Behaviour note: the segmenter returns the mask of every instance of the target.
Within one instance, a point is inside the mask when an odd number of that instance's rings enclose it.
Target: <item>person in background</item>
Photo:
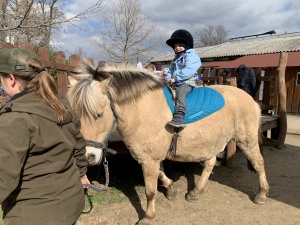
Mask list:
[[[223,84],[226,84],[226,79],[230,77],[231,75],[231,69],[230,68],[227,68],[223,69],[221,76],[222,74],[223,77]]]
[[[185,127],[184,118],[186,111],[186,96],[195,86],[195,81],[198,76],[197,71],[201,65],[201,61],[197,53],[193,48],[194,43],[192,35],[187,31],[183,29],[178,29],[180,30],[176,30],[166,42],[175,52],[175,57],[172,61],[168,72],[165,78],[168,83],[174,86],[176,92],[175,107],[175,111],[172,120],[167,123],[170,125],[176,127]]]
[[[256,77],[253,69],[243,64],[241,64],[236,70],[236,71],[240,76],[240,82],[238,86],[240,88],[249,94],[253,97],[255,96]]]
[[[169,71],[169,68],[164,68],[162,72],[162,75],[160,76],[166,77]]]
[[[88,162],[85,156],[85,141],[80,131],[80,123],[65,97],[59,93],[55,82],[42,66],[38,56],[30,51],[20,48],[0,50],[0,80],[6,95],[12,98],[0,109],[0,143],[0,200],[5,225],[71,225],[76,223],[85,205],[85,201],[83,183],[90,183],[86,175]]]

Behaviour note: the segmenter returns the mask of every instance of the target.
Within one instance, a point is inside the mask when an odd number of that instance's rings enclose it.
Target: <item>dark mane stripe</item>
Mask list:
[[[112,76],[112,82],[111,86],[109,90],[111,96],[114,101],[120,104],[129,102],[134,101],[144,94],[150,91],[162,88],[166,81],[161,77],[151,74],[146,71],[131,70],[129,69],[127,70],[123,70],[103,71],[99,71],[99,74],[104,73],[102,76],[107,76],[106,72],[107,73]]]

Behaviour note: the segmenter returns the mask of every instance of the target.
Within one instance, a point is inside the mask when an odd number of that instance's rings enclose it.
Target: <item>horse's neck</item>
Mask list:
[[[138,130],[142,130],[147,129],[148,125],[152,123],[158,124],[161,126],[155,127],[154,125],[153,129],[162,129],[165,125],[172,117],[171,111],[170,110],[165,99],[162,89],[158,89],[160,90],[150,91],[138,100],[132,103],[117,105],[120,117],[124,120],[124,123],[120,122],[118,124],[118,129],[119,133],[123,133],[132,135]]]

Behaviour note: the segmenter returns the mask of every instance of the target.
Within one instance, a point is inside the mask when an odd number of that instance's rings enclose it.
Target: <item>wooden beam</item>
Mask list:
[[[231,139],[227,145],[226,160],[226,166],[229,167],[234,167],[236,164],[236,144],[235,140]],[[236,77],[231,77],[226,79],[226,85],[235,86],[236,88],[237,84]]]
[[[226,158],[226,166],[230,168],[234,167],[236,164],[236,144],[235,140],[231,139],[227,145]]]
[[[279,91],[278,100],[278,110],[279,124],[278,145],[278,149],[283,149],[287,131],[287,127],[286,106],[286,93],[285,72],[286,68],[288,53],[286,52],[281,52],[280,56],[279,65],[278,70],[277,68],[278,74],[278,93]]]
[[[75,69],[77,69],[73,66],[68,65],[60,63],[47,61],[45,60],[41,60],[43,65],[44,66],[48,68],[60,70],[64,71],[75,72]]]
[[[61,70],[57,69],[57,80],[58,86],[60,90],[63,94],[66,94],[68,90],[68,85],[67,72],[65,70]],[[55,53],[56,62],[62,65],[66,63],[65,56],[65,52],[61,51]]]
[[[278,118],[276,117],[274,117],[274,120],[270,121],[266,121],[264,122],[262,121],[261,131],[264,132],[275,128],[278,127]]]

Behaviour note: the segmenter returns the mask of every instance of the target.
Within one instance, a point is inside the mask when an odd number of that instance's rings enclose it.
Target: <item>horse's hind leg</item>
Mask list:
[[[167,190],[166,192],[166,196],[169,200],[173,200],[176,196],[177,195],[177,191],[174,187],[173,181],[166,176],[164,172],[163,166],[161,163],[161,165],[158,178],[162,181],[163,185]]]
[[[198,196],[204,189],[207,183],[209,177],[216,163],[216,156],[215,156],[210,159],[204,162],[204,167],[199,180],[196,185],[194,189],[189,192],[186,196],[186,200],[189,201],[194,201],[198,200]]]
[[[260,151],[258,143],[253,147],[245,146],[241,143],[239,146],[247,157],[254,169],[257,173],[259,178],[259,190],[258,194],[254,197],[254,202],[258,204],[264,204],[266,200],[268,192],[269,192],[269,186],[266,177],[263,157]]]

